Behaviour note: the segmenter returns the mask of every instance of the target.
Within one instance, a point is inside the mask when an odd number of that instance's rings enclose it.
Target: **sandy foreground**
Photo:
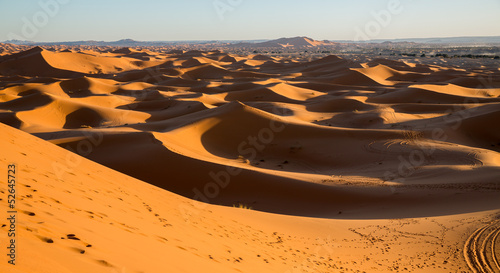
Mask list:
[[[8,264],[8,183],[1,179],[0,188],[2,260],[0,272],[369,272],[500,272],[500,217],[500,71],[483,68],[454,68],[376,59],[363,64],[334,56],[308,61],[283,59],[260,55],[240,56],[220,52],[89,48],[26,48],[2,44],[0,54],[0,173],[7,178],[9,164],[16,164],[16,266]]]

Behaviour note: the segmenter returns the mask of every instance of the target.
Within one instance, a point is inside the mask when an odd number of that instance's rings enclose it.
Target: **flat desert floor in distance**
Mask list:
[[[2,272],[350,272],[500,272],[500,69],[477,67],[455,67],[381,59],[360,62],[333,56],[308,61],[257,55],[241,56],[217,51],[187,51],[156,48],[63,47],[29,48],[1,43],[0,70],[0,173],[7,178],[8,164],[16,164],[16,266],[7,263],[9,185],[2,179],[0,185]]]

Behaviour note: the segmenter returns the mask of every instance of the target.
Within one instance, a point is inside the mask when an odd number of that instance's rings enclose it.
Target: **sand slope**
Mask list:
[[[17,231],[18,249],[16,267],[8,265],[3,254],[0,270],[4,272],[163,272],[167,270],[177,272],[305,272],[313,270],[317,272],[354,272],[358,271],[381,272],[406,270],[410,272],[455,272],[466,268],[466,263],[461,250],[466,239],[483,223],[488,223],[495,215],[495,211],[415,219],[373,220],[332,220],[283,216],[239,208],[230,208],[204,204],[184,198],[89,161],[54,145],[1,124],[1,171],[6,174],[7,164],[17,163]],[[3,181],[0,185],[2,215],[7,209],[5,199],[7,185]],[[8,227],[1,226],[0,240],[6,241]]]

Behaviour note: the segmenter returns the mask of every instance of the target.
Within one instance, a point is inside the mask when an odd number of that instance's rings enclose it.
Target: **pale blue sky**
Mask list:
[[[354,40],[360,31],[367,37],[373,39],[468,36],[493,36],[500,35],[500,0],[310,0],[144,0],[140,1],[122,0],[0,0],[0,41],[16,38],[35,41],[116,40],[127,38],[152,41],[193,40],[213,40],[270,39],[282,37],[307,36],[317,39],[344,40]],[[381,11],[391,17],[387,24],[385,19],[377,23],[373,13]],[[390,1],[401,4],[394,9],[387,9]],[[49,7],[44,9],[43,3],[47,3]]]

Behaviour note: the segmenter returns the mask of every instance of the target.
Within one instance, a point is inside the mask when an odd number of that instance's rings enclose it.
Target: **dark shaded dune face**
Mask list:
[[[479,147],[500,152],[500,105],[497,104],[494,111],[481,113],[480,111],[484,109],[478,109],[475,114],[477,115],[461,120],[459,129],[465,135]]]
[[[40,94],[42,93],[38,90],[34,89],[28,89],[30,90],[23,91],[18,93],[18,96],[22,96],[20,97],[35,95]]]
[[[311,102],[306,105],[306,109],[309,111],[318,112],[332,112],[330,113],[339,112],[348,112],[373,110],[377,107],[352,99],[338,98],[328,96],[323,97],[319,97],[317,101]]]
[[[248,82],[240,83],[236,82],[230,85],[224,85],[219,87],[220,89],[221,90],[226,92],[241,91],[249,90],[258,88],[260,87],[261,88],[264,86],[269,86],[267,85],[263,85],[252,82]]]
[[[89,90],[90,88],[90,82],[88,78],[83,77],[77,79],[64,81],[60,82],[60,85],[63,91],[71,97],[85,97],[93,95],[93,93]]]
[[[451,109],[464,110],[474,106],[447,104],[420,103],[407,103],[405,104],[396,104],[391,106],[396,112],[412,114],[438,113],[445,113]]]
[[[385,123],[385,119],[378,113],[357,113],[357,110],[354,110],[354,112],[342,113],[334,116],[333,118],[322,121],[319,124],[330,126],[352,128],[357,128],[361,129],[365,128],[378,128]]]
[[[120,73],[113,77],[114,80],[122,82],[138,81],[150,83],[158,83],[170,79],[169,77],[174,77],[178,76],[182,74],[179,70],[168,68],[164,68],[154,67],[144,70],[132,71]]]
[[[362,63],[334,56],[305,61],[264,55],[238,56],[218,51],[175,51],[129,48],[106,48],[65,52],[34,49],[3,57],[0,67],[0,121],[75,151],[84,143],[95,143],[85,156],[101,164],[192,199],[195,189],[203,190],[227,175],[232,183],[223,187],[218,184],[217,192],[207,202],[229,205],[244,201],[253,204],[254,209],[298,215],[330,217],[333,209],[342,208],[345,217],[373,217],[368,212],[386,208],[385,215],[396,215],[402,206],[414,208],[415,215],[443,214],[445,203],[457,213],[477,210],[478,205],[471,200],[464,206],[456,197],[473,187],[490,191],[500,178],[499,102],[498,71],[460,69],[379,59]],[[418,211],[424,205],[444,208],[440,210]],[[483,201],[493,207],[499,202],[488,198]],[[228,167],[239,170],[238,174],[228,174]],[[350,198],[338,198],[341,192]]]
[[[114,95],[125,96],[133,98],[139,99],[142,101],[149,101],[159,99],[163,99],[164,97],[165,96],[161,95],[159,91],[155,90],[129,90],[119,89],[111,93]]]
[[[182,62],[182,67],[189,68],[191,67],[195,67],[201,65],[202,63],[198,60],[194,58],[189,58],[191,59],[188,59]]]
[[[268,101],[288,103],[297,103],[297,101],[277,93],[272,90],[268,88],[262,87],[252,89],[239,91],[235,91],[229,92],[224,98],[225,100],[230,101],[239,101],[243,102],[260,101]]]
[[[190,70],[183,75],[184,77],[192,79],[220,79],[226,76],[232,76],[232,72],[220,67],[217,67],[210,64],[204,64],[200,66],[202,67],[197,66],[193,69]]]
[[[43,93],[38,90],[29,90],[20,93],[19,96],[14,99],[0,103],[0,109],[10,110],[15,112],[20,111],[27,111],[32,110],[36,108],[44,106],[52,102],[53,98]]]
[[[158,99],[158,98],[152,100],[129,104],[117,107],[118,109],[138,111],[150,114],[150,117],[145,121],[149,124],[144,124],[130,125],[134,128],[141,130],[155,131],[163,129],[155,129],[158,128],[166,128],[162,123],[164,121],[168,121],[174,118],[209,109],[205,104],[197,101],[178,101],[168,98]],[[156,122],[158,124],[151,124]]]
[[[406,70],[410,70],[411,68],[409,65],[403,62],[399,61],[384,59],[377,58],[367,63],[367,66],[371,67],[375,67],[379,65],[385,65],[389,67],[401,70],[408,69]]]
[[[362,67],[358,63],[352,62],[333,55],[315,61],[304,63],[289,65],[290,66],[298,68],[298,71],[302,72],[306,75],[310,76],[317,75],[321,75],[321,74],[325,75],[329,73],[334,72],[346,71],[350,68],[357,68]],[[286,69],[286,66],[283,67]]]
[[[79,90],[85,89],[89,89],[90,85],[90,80],[87,78],[83,77],[81,78],[64,81],[63,80],[60,84],[61,88],[65,91],[69,91],[76,90],[81,89]]]
[[[231,159],[238,159],[241,155],[252,164],[257,164],[260,168],[287,171],[298,171],[308,173],[316,173],[335,174],[334,168],[350,166],[355,162],[360,165],[372,160],[369,156],[360,158],[344,151],[343,147],[349,145],[355,145],[357,150],[365,145],[364,141],[355,139],[349,140],[347,132],[339,131],[331,131],[326,128],[318,128],[312,129],[302,126],[284,124],[267,116],[250,109],[232,111],[221,119],[221,116],[216,116],[220,121],[200,136],[201,143],[208,152],[216,156]],[[231,138],[224,137],[227,132],[231,132]],[[254,146],[254,141],[258,143],[258,139],[264,140]],[[264,145],[272,139],[272,145]],[[241,122],[251,120],[252,122]],[[294,166],[285,166],[290,164]]]
[[[13,75],[30,76],[34,77],[38,76],[55,77],[72,77],[80,75],[82,74],[80,73],[63,69],[59,69],[51,65],[43,54],[44,50],[39,47],[7,57],[4,61],[0,63],[0,74],[5,75]]]
[[[439,104],[462,104],[499,102],[500,99],[496,98],[474,97],[465,96],[445,93],[434,91],[415,88],[409,87],[411,88],[402,88],[396,91],[390,92],[376,96],[371,97],[366,101],[373,103],[398,103],[402,102],[407,103],[416,103]]]
[[[229,55],[226,55],[224,56],[223,57],[219,59],[219,61],[224,62],[234,63],[238,61],[233,57]]]
[[[273,60],[273,58],[268,56],[262,55],[256,55],[254,56],[250,59],[255,60],[259,60],[266,61]]]
[[[326,74],[324,77],[330,78],[324,80],[329,83],[336,84],[352,86],[364,86],[368,85],[375,86],[381,85],[378,82],[367,76],[363,74],[356,71],[349,70],[345,70],[345,72],[331,74],[331,75]]]
[[[0,76],[1,83],[11,82],[22,81],[28,80],[31,78],[27,77],[25,77],[16,75],[14,76]]]
[[[119,48],[121,49],[113,50],[112,53],[126,54],[130,54],[136,52],[133,49],[129,48]]]
[[[270,102],[247,102],[246,105],[253,107],[253,108],[261,110],[265,112],[271,113],[277,116],[277,117],[281,117],[294,116],[295,111],[293,109],[293,104],[280,103]]]
[[[9,112],[0,112],[0,123],[3,123],[12,127],[20,129],[19,128],[21,127],[22,123],[22,121],[16,117],[15,113]]]
[[[177,102],[173,101],[168,98],[162,98],[164,99],[158,97],[159,93],[154,91],[150,93],[146,92],[140,94],[136,94],[139,92],[128,91],[128,92],[121,90],[116,92],[115,91],[115,95],[120,95],[124,96],[137,97],[145,98],[146,96],[150,96],[151,100],[141,100],[140,102],[136,102],[117,107],[117,109],[133,109],[138,111],[142,111],[146,112],[151,111],[159,111],[169,109]]]
[[[416,64],[413,66],[411,66],[404,62],[400,61],[384,59],[375,59],[367,63],[368,68],[369,67],[375,67],[379,65],[383,65],[391,68],[397,71],[404,72],[429,73],[431,73],[434,71],[428,66],[420,64]]]
[[[54,83],[60,81],[60,78],[52,77],[36,77],[28,80],[25,82],[32,83]]]
[[[490,75],[485,76],[469,77],[462,77],[454,78],[447,81],[451,83],[461,86],[470,88],[485,89],[500,88],[500,78],[498,75],[494,76]]]
[[[98,127],[103,122],[104,118],[97,112],[91,109],[87,108],[82,108],[68,114],[66,117],[66,121],[63,127],[65,129],[75,129],[85,127]]]

